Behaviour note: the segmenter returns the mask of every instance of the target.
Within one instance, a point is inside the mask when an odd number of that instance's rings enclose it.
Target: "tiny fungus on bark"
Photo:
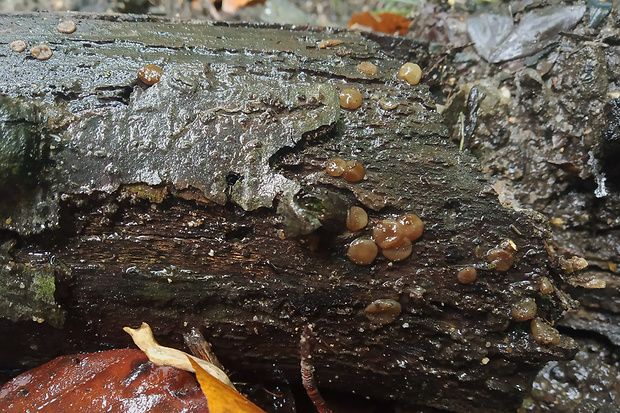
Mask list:
[[[489,263],[489,268],[493,268],[498,272],[504,272],[509,270],[513,266],[514,262],[514,254],[517,250],[517,248],[513,241],[509,240],[503,240],[499,246],[488,251],[487,256]]]
[[[31,55],[37,59],[38,60],[46,60],[50,58],[53,54],[53,53],[49,46],[45,45],[37,45],[31,48]]]
[[[402,311],[402,307],[400,303],[393,299],[384,299],[386,298],[376,300],[367,306],[365,310],[366,317],[374,324],[383,325],[389,324],[395,321]]]
[[[405,233],[405,229],[403,225],[397,221],[392,219],[385,219],[376,224],[373,229],[373,238],[379,247],[384,248],[393,248],[398,247],[402,243]]]
[[[76,28],[77,28],[76,24],[72,21],[70,20],[66,20],[68,21],[63,21],[58,24],[57,26],[57,30],[61,33],[69,34],[75,32]]]
[[[382,255],[387,259],[391,261],[401,261],[407,258],[411,255],[412,251],[412,244],[410,240],[406,237],[402,239],[400,244],[395,247],[391,248],[386,248],[382,249]]]
[[[151,86],[160,81],[164,69],[152,64],[148,64],[141,67],[138,72],[138,76],[141,81],[147,85]]]
[[[548,277],[542,276],[540,282],[540,290],[541,294],[548,295],[552,293],[553,291],[553,286],[551,282]]]
[[[537,306],[535,301],[533,298],[527,297],[512,305],[511,310],[511,314],[513,318],[517,321],[525,321],[533,319],[536,315],[537,311]]]
[[[348,88],[344,89],[340,92],[340,106],[345,109],[353,110],[359,108],[362,104],[363,99],[361,93],[355,89]]]
[[[24,51],[27,47],[26,43],[22,40],[16,40],[10,43],[10,48],[12,51],[20,53]]]
[[[350,260],[356,264],[361,265],[370,265],[375,259],[378,253],[378,248],[374,241],[369,238],[365,237],[361,237],[353,241],[350,245],[347,253]]]
[[[403,236],[414,242],[422,236],[424,225],[420,218],[414,214],[406,214],[399,217],[398,222],[403,226],[404,230]]]
[[[542,344],[552,344],[556,345],[560,343],[561,337],[559,332],[553,327],[540,318],[533,318],[530,324],[533,337],[538,342]]]
[[[422,74],[420,66],[414,63],[404,63],[399,70],[397,76],[398,79],[402,79],[406,81],[412,85],[416,85],[420,82]]]
[[[365,74],[372,75],[377,74],[378,72],[377,66],[370,62],[365,61],[357,65],[357,69],[361,72]]]
[[[346,161],[340,158],[333,158],[328,161],[326,165],[326,171],[328,175],[335,177],[342,176],[346,180],[350,182],[357,182],[361,180],[365,177],[365,168],[359,161]]]
[[[337,39],[327,39],[320,41],[318,44],[318,48],[320,49],[324,49],[330,47],[337,46],[341,44],[341,41]]]
[[[386,97],[384,97],[379,100],[379,105],[381,109],[389,111],[396,109],[399,105],[398,101],[394,99]]]
[[[372,240],[364,238],[359,238],[352,243],[349,249],[349,257],[355,264],[367,265],[375,259],[376,255],[377,247],[381,248],[383,256],[390,261],[401,261],[409,257],[412,253],[413,249],[412,242],[416,240],[422,235],[423,229],[423,223],[415,214],[406,214],[394,219],[385,219],[375,224],[372,230]],[[367,223],[367,216],[364,210],[358,207],[352,207],[349,212],[347,222],[347,228],[350,230],[362,229]],[[354,213],[362,214],[363,211],[364,226],[360,226],[356,219],[351,218]],[[362,250],[362,246],[357,244],[360,240],[364,240]],[[372,251],[372,259],[366,257],[371,254],[365,251]],[[359,211],[353,208],[359,208]]]
[[[336,158],[331,159],[327,162],[326,169],[327,174],[334,177],[338,177],[343,174],[347,165],[346,161],[340,158],[336,157]]]
[[[347,161],[345,169],[342,175],[344,179],[350,182],[357,182],[361,180],[365,177],[365,168],[360,162],[356,161]]]
[[[366,212],[363,208],[357,206],[353,206],[348,210],[347,215],[347,219],[346,224],[347,228],[351,231],[358,231],[364,228],[368,223],[368,216]]]
[[[457,277],[458,281],[463,284],[469,284],[475,282],[475,281],[477,277],[477,272],[475,268],[471,266],[469,266],[462,269],[458,272]]]

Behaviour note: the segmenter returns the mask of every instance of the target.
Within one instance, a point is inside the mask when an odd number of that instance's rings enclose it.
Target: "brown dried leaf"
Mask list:
[[[240,8],[250,6],[257,4],[263,4],[266,0],[222,0],[222,10],[226,13],[232,14],[236,12]]]
[[[378,31],[383,33],[404,35],[408,32],[410,21],[405,16],[388,12],[377,14],[369,12],[362,13],[354,13],[351,18],[348,24],[348,28],[355,28],[366,27],[372,29],[372,31]]]

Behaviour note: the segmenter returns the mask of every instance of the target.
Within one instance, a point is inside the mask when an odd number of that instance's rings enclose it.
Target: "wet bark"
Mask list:
[[[557,287],[549,294],[541,293],[541,282],[561,283],[545,242],[548,236],[545,220],[534,213],[501,205],[471,156],[460,151],[450,139],[426,86],[405,84],[394,76],[405,59],[426,62],[417,44],[343,31],[165,22],[142,16],[0,16],[2,38],[49,44],[55,54],[44,62],[4,47],[0,73],[0,107],[3,149],[0,173],[5,182],[0,203],[3,250],[0,337],[3,370],[11,373],[61,354],[130,345],[121,327],[147,321],[162,344],[182,343],[182,333],[198,325],[225,366],[241,375],[299,382],[299,335],[311,323],[322,343],[313,359],[318,387],[402,405],[412,402],[458,412],[486,412],[515,410],[541,364],[573,355],[576,346],[567,336],[547,345],[533,338],[529,321],[514,321],[510,309],[530,297],[538,303],[537,317],[555,321],[572,303]],[[397,263],[378,257],[371,266],[357,266],[346,257],[350,241],[369,234],[377,221],[413,212],[425,222],[424,236],[414,244],[412,256]],[[325,162],[336,156],[363,163],[368,174],[356,184],[324,173]],[[365,308],[376,299],[396,299],[403,309],[394,322],[379,324],[366,316]],[[506,272],[496,271],[486,253],[508,239],[516,245],[515,262]],[[356,233],[345,230],[346,209],[359,205],[369,212],[370,226]],[[358,110],[344,110],[339,107],[338,90],[359,88],[365,101]],[[143,64],[158,64],[165,74],[151,87],[136,79]],[[479,278],[472,284],[459,284],[456,274],[465,266],[476,266]],[[76,33],[59,34],[56,23],[69,17],[78,24]],[[369,60],[380,68],[377,75],[362,74],[355,65]],[[322,49],[316,45],[327,37],[342,40],[339,46]]]

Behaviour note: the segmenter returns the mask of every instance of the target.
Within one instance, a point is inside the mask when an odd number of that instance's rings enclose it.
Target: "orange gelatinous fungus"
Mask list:
[[[357,231],[363,229],[368,223],[368,216],[366,212],[363,208],[356,206],[352,206],[348,211],[346,224],[347,228],[351,231]]]
[[[507,271],[511,268],[514,263],[514,258],[513,254],[508,251],[501,248],[493,248],[488,252],[487,257],[489,262],[493,265],[495,270],[499,272],[503,272]]]
[[[37,45],[31,48],[31,55],[37,59],[40,60],[46,60],[50,58],[51,57],[53,53],[49,46],[45,45]]]
[[[10,43],[10,48],[12,51],[20,53],[24,51],[27,47],[26,43],[22,40],[17,40]]]
[[[394,248],[400,246],[403,241],[405,230],[402,225],[398,221],[390,219],[385,219],[376,224],[373,229],[373,238],[380,247],[384,249]]]
[[[326,171],[328,175],[335,177],[341,176],[344,172],[346,168],[347,162],[340,158],[336,157],[329,160],[326,165]]]
[[[561,340],[561,336],[557,329],[548,324],[543,320],[538,317],[533,319],[530,324],[533,337],[538,342],[542,344],[552,344],[556,345],[560,344]]]
[[[63,21],[57,25],[57,29],[60,33],[69,34],[75,32],[76,28],[77,28],[76,24],[72,21],[70,20],[66,20],[68,21]]]
[[[362,105],[363,99],[361,93],[355,89],[348,88],[344,89],[340,92],[340,104],[342,108],[347,109],[353,110],[358,108]]]
[[[326,49],[324,48],[330,47],[337,46],[341,44],[341,41],[337,39],[327,39],[323,40],[318,43],[318,47],[321,49]]]
[[[382,255],[387,259],[391,261],[401,261],[407,258],[411,255],[412,251],[412,245],[411,241],[407,238],[403,238],[400,244],[394,248],[390,248],[382,249]]]
[[[475,281],[477,277],[477,272],[475,268],[470,266],[469,266],[462,269],[458,272],[457,277],[458,281],[463,284],[469,284],[475,282]]]
[[[406,81],[412,85],[416,85],[420,82],[422,75],[421,69],[418,64],[412,63],[406,63],[402,65],[397,75],[397,79],[402,79]]]
[[[365,312],[368,319],[374,324],[383,325],[394,322],[402,312],[402,307],[400,303],[393,299],[387,299],[385,298],[376,300],[370,304],[365,308]]]
[[[361,180],[365,177],[365,168],[360,162],[356,161],[349,161],[346,163],[346,167],[342,175],[344,179],[350,182],[357,182]]]
[[[359,238],[353,241],[350,245],[347,253],[350,260],[356,264],[361,265],[369,265],[373,262],[376,257],[378,253],[378,248],[375,242],[368,238]]]
[[[420,238],[422,236],[424,225],[420,218],[414,214],[406,214],[398,218],[398,222],[403,226],[404,230],[404,236],[413,242]]]
[[[378,71],[377,66],[370,62],[364,61],[357,65],[357,70],[365,74],[372,75],[377,74]]]
[[[149,86],[159,82],[163,73],[163,69],[155,65],[151,64],[148,64],[141,67],[138,72],[138,76],[141,81]]]

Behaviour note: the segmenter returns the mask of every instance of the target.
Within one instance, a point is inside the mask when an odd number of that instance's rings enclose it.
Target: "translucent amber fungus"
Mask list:
[[[353,89],[345,89],[340,92],[340,106],[345,109],[351,109],[351,110],[359,108],[362,104],[362,97],[361,93],[357,90]]]
[[[371,239],[367,238],[358,238],[351,243],[348,250],[348,256],[350,260],[356,264],[361,265],[369,265],[373,262],[376,257],[378,253],[378,248],[376,244]]]
[[[344,179],[350,182],[357,182],[361,180],[365,177],[365,168],[360,162],[356,161],[347,161],[345,169],[342,175]]]
[[[372,63],[368,62],[363,62],[357,65],[357,69],[361,72],[369,75],[373,75],[377,73],[378,71],[377,66]]]
[[[57,25],[57,30],[61,33],[69,34],[75,32],[76,28],[77,28],[75,23],[70,20],[66,20],[68,21],[63,21]]]
[[[373,229],[373,239],[382,249],[396,248],[402,244],[405,232],[403,226],[398,221],[390,219],[386,219],[376,224]]]
[[[424,224],[418,216],[414,214],[407,214],[398,218],[398,222],[403,226],[404,232],[404,237],[409,238],[412,242],[420,238],[423,232]]]
[[[416,85],[420,82],[422,74],[421,68],[417,64],[413,63],[405,63],[400,69],[397,75],[398,79],[402,79],[406,81],[412,85]]]
[[[504,272],[511,268],[514,263],[514,257],[512,253],[504,249],[500,248],[495,248],[488,251],[487,257],[489,261],[496,271],[500,272]]]
[[[540,292],[543,294],[547,295],[552,293],[553,291],[553,286],[551,282],[547,277],[543,276],[540,281]]]
[[[27,47],[26,43],[22,40],[17,40],[10,43],[10,48],[12,51],[20,53],[24,51]]]
[[[462,269],[458,272],[457,277],[458,281],[462,283],[463,284],[469,284],[475,282],[475,281],[477,277],[477,272],[475,268],[470,266]]]
[[[155,65],[148,64],[141,67],[138,72],[138,76],[141,81],[149,86],[159,82],[163,73],[163,69]]]
[[[382,249],[382,253],[385,258],[391,261],[401,261],[407,258],[411,255],[412,251],[412,245],[411,241],[407,238],[403,238],[400,244],[394,248],[390,248]]]
[[[530,320],[534,318],[537,312],[537,306],[535,300],[529,297],[523,299],[516,303],[512,305],[511,310],[511,314],[513,318],[517,321],[523,321]]]
[[[394,322],[400,314],[402,310],[402,306],[398,301],[391,299],[377,299],[365,308],[366,317],[374,324],[383,325]]]
[[[561,339],[560,333],[553,327],[548,324],[540,318],[534,318],[531,322],[531,329],[534,339],[538,342],[542,344],[553,344],[557,345],[560,343]]]
[[[346,224],[347,228],[351,231],[357,231],[363,229],[368,223],[368,216],[365,210],[360,207],[354,206],[349,209],[347,215],[347,219]]]
[[[515,243],[511,240],[509,239],[504,239],[500,244],[500,248],[512,254],[513,254],[517,251],[517,247]]]
[[[46,60],[50,58],[51,57],[53,53],[49,46],[45,45],[37,45],[31,48],[31,55],[37,59],[40,60]]]
[[[326,171],[328,175],[336,177],[341,176],[344,172],[348,163],[344,160],[336,157],[328,161],[326,165]]]
[[[341,41],[337,39],[327,39],[323,40],[318,43],[318,47],[321,49],[326,49],[324,48],[336,46],[341,44]]]
[[[384,97],[379,100],[379,105],[381,109],[390,111],[395,109],[399,106],[399,102],[396,99]]]

